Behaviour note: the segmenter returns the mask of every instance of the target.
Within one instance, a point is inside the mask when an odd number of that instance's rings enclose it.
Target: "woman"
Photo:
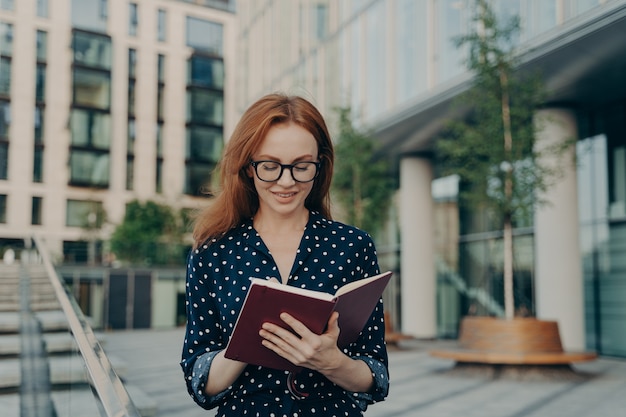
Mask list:
[[[315,107],[303,98],[272,94],[259,99],[243,115],[226,147],[220,166],[220,191],[212,203],[197,219],[194,230],[195,246],[189,256],[187,274],[187,327],[181,362],[189,392],[198,404],[207,409],[218,407],[217,416],[361,416],[368,404],[384,400],[388,392],[388,374],[387,353],[384,341],[383,307],[380,301],[357,341],[342,351],[337,346],[339,331],[336,312],[329,320],[327,331],[321,335],[313,334],[300,322],[286,314],[281,317],[298,335],[266,322],[260,332],[265,346],[297,365],[307,368],[295,377],[288,372],[250,365],[225,358],[223,354],[247,291],[250,277],[277,279],[284,284],[333,293],[344,284],[379,273],[375,247],[369,235],[358,229],[331,220],[329,194],[334,158],[332,143],[324,120]]]

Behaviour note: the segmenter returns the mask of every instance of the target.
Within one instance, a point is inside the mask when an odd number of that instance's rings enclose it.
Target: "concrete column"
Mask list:
[[[420,338],[434,338],[436,334],[436,275],[434,259],[434,233],[433,226],[434,222],[433,203],[431,193],[431,185],[433,174],[431,162],[427,158],[407,157],[400,162],[400,215],[401,237],[401,309],[402,313],[401,328],[402,332]]]
[[[535,213],[535,232],[536,302],[537,318],[558,321],[562,344],[565,350],[580,351],[585,349],[583,289],[579,235],[577,187],[576,167],[574,162],[575,148],[573,144],[558,161],[555,155],[546,155],[540,160],[547,164],[559,164],[563,169],[563,176],[549,188],[544,198],[548,203],[539,206]],[[548,109],[537,112],[535,119],[539,127],[537,142],[538,149],[543,149],[577,137],[577,128],[574,113],[565,109]]]

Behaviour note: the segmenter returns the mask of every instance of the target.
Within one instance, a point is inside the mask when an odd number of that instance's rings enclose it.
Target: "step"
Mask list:
[[[19,312],[15,311],[10,312],[0,311],[0,333],[15,333],[19,332],[20,324],[20,317]]]
[[[76,352],[77,346],[71,334],[64,332],[59,332],[57,333],[52,333],[44,334],[43,337],[47,354],[54,354]],[[0,335],[0,356],[19,356],[21,348],[20,346],[21,342],[19,334],[7,334],[5,335]]]
[[[58,417],[92,417],[101,415],[98,402],[89,386],[76,387],[70,390],[52,390],[51,395],[53,405],[55,409],[55,415]],[[125,387],[131,400],[142,417],[151,417],[156,415],[157,409],[157,402],[145,393],[139,387],[132,385],[126,385]],[[20,395],[17,393],[0,394],[0,409],[3,417],[20,417]]]
[[[57,417],[88,417],[99,416],[100,414],[94,394],[90,388],[86,386],[77,389],[60,391],[54,390],[51,394]],[[125,387],[130,398],[139,413],[143,417],[151,417],[156,415],[157,409],[157,402],[149,396],[138,387],[133,385],[126,385]]]
[[[0,410],[2,410],[2,417],[20,417],[20,398],[19,394],[15,393],[10,393],[6,394],[0,394]],[[94,414],[95,417],[98,414]]]
[[[49,369],[50,373],[50,382],[54,385],[61,385],[82,383],[86,384],[90,382],[89,376],[82,357],[79,353],[65,356],[53,356],[48,358]],[[0,359],[0,390],[4,389],[6,390],[17,389],[21,383],[21,371],[19,358]],[[108,357],[116,374],[121,378],[127,373],[127,366],[125,362],[115,357]]]

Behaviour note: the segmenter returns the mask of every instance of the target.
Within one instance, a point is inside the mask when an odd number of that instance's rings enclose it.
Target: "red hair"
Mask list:
[[[218,238],[246,219],[251,218],[258,210],[259,202],[253,179],[248,176],[247,170],[253,154],[257,151],[270,128],[275,125],[290,122],[298,125],[312,134],[317,143],[319,160],[321,164],[320,170],[312,189],[305,202],[306,209],[319,212],[326,218],[331,218],[329,190],[332,178],[334,159],[333,145],[324,119],[317,109],[308,101],[301,97],[275,93],[264,96],[249,107],[242,116],[225,148],[219,165],[220,187],[213,202],[199,214],[195,221],[193,235],[195,248],[210,239]]]

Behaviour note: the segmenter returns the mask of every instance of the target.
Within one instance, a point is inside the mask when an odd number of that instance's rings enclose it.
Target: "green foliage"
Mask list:
[[[181,263],[184,259],[185,248],[182,246],[184,233],[181,213],[177,213],[168,206],[149,201],[142,203],[135,200],[127,204],[124,220],[115,230],[111,238],[111,251],[116,255],[117,259],[139,264],[158,264]]]
[[[346,217],[345,221],[374,235],[385,223],[393,192],[393,187],[387,162],[383,160],[373,160],[373,155],[376,150],[376,144],[371,137],[356,130],[351,121],[349,108],[341,108],[337,109],[339,116],[339,135],[335,148],[335,168],[332,189]]]
[[[468,117],[463,119],[450,121],[445,134],[436,144],[437,155],[445,174],[457,173],[468,186],[460,197],[469,205],[489,206],[505,216],[512,217],[526,213],[537,203],[536,193],[547,188],[553,173],[551,169],[540,164],[540,156],[535,148],[537,127],[533,120],[534,113],[544,101],[545,92],[540,75],[516,72],[518,63],[513,42],[520,29],[520,21],[516,16],[503,25],[499,24],[487,1],[476,0],[477,11],[473,19],[475,30],[468,34],[454,39],[458,47],[468,47],[467,68],[475,75],[473,87],[456,102]],[[512,183],[508,194],[505,185],[508,178]],[[507,134],[510,139],[507,145]]]

